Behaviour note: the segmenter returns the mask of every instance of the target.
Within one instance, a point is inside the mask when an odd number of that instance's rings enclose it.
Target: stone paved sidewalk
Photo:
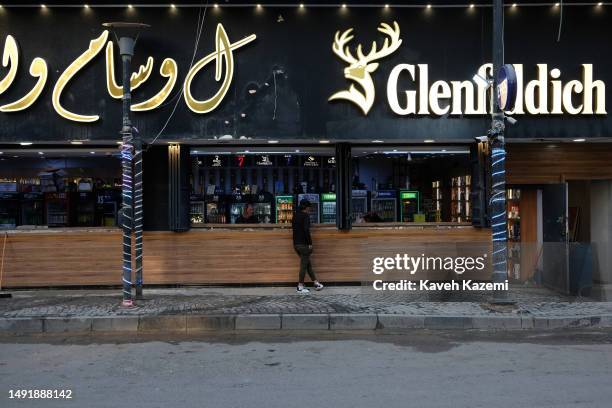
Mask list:
[[[57,317],[91,317],[161,315],[233,315],[256,314],[388,314],[414,316],[502,316],[515,315],[541,317],[576,317],[612,315],[612,302],[595,302],[588,299],[565,296],[543,289],[511,287],[511,296],[518,302],[512,307],[491,307],[487,302],[491,295],[487,293],[438,293],[434,294],[422,292],[400,293],[365,293],[360,287],[332,287],[305,295],[295,293],[293,288],[269,288],[207,288],[155,289],[145,290],[145,299],[137,302],[135,307],[127,309],[120,306],[121,299],[119,290],[68,290],[14,291],[12,299],[0,299],[0,318]]]

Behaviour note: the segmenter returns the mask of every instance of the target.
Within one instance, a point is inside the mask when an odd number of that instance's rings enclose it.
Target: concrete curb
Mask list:
[[[550,317],[526,315],[459,316],[441,315],[362,314],[240,314],[238,315],[161,315],[85,317],[45,317],[23,318],[0,318],[0,335],[54,334],[61,333],[83,334],[92,333],[185,333],[212,332],[232,332],[266,330],[310,330],[349,331],[354,330],[383,332],[422,329],[453,329],[462,330],[469,329],[492,330],[543,330],[589,328],[612,328],[612,315],[586,316],[562,316]]]

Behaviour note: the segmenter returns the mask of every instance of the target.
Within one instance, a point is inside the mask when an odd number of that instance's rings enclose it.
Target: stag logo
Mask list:
[[[391,54],[397,50],[403,41],[399,38],[400,32],[397,22],[393,22],[393,27],[385,23],[380,24],[377,30],[386,35],[384,42],[380,50],[377,49],[376,41],[372,41],[372,48],[368,54],[364,55],[360,43],[357,47],[357,59],[353,56],[347,45],[354,36],[350,34],[354,29],[349,29],[341,33],[340,31],[336,32],[332,49],[338,57],[349,65],[344,71],[344,77],[349,80],[354,82],[362,89],[360,90],[353,84],[346,90],[337,92],[328,99],[329,101],[342,99],[347,100],[355,104],[363,111],[364,115],[368,113],[374,103],[375,91],[373,80],[371,74],[376,71],[379,65],[376,61],[381,59]]]

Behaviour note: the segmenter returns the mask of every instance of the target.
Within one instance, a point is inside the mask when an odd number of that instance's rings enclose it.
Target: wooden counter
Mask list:
[[[259,227],[242,226],[238,229],[226,226],[219,228],[193,229],[187,232],[146,232],[144,236],[144,284],[254,284],[295,282],[298,269],[298,258],[292,247],[291,230],[287,228],[266,229]],[[72,228],[66,229],[15,230],[0,232],[0,246],[6,240],[2,287],[117,285],[121,283],[121,233],[120,229],[96,228]],[[453,245],[457,243],[481,243],[485,245],[490,242],[490,230],[460,225],[404,225],[391,227],[372,225],[357,227],[348,232],[340,232],[333,226],[313,226],[314,253],[312,265],[323,282],[362,282],[373,256],[387,256],[390,251],[421,250],[434,243]]]

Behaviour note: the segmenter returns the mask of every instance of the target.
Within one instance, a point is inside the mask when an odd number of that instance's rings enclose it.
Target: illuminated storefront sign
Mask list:
[[[165,79],[157,92],[147,99],[133,103],[130,110],[138,112],[155,110],[168,101],[173,90],[179,85],[186,104],[190,111],[199,114],[209,113],[218,108],[231,87],[235,71],[235,51],[257,39],[255,33],[233,42],[222,24],[218,24],[215,31],[213,51],[194,63],[188,71],[182,84],[178,84],[179,68],[175,59],[166,58],[160,63],[151,56],[130,75],[131,90],[137,89],[157,74]],[[490,92],[485,84],[478,84],[470,80],[431,80],[428,64],[413,64],[401,63],[393,66],[386,80],[386,98],[390,110],[400,117],[459,115],[472,116],[490,113],[489,99]],[[606,115],[606,86],[604,81],[595,79],[593,63],[580,63],[581,79],[562,80],[562,70],[541,62],[533,68],[514,63],[517,83],[516,105],[508,114],[524,115]],[[106,89],[113,99],[122,99],[122,87],[116,80],[115,49],[108,31],[104,31],[96,38],[91,40],[87,48],[71,62],[63,72],[39,57],[33,58],[29,66],[29,74],[36,79],[32,87],[17,99],[0,105],[0,112],[9,113],[23,111],[31,107],[42,95],[49,79],[49,72],[52,68],[60,74],[51,91],[52,106],[61,117],[74,122],[91,123],[99,120],[100,116],[94,112],[73,112],[62,104],[64,90],[70,87],[71,82],[99,55],[104,54],[106,67]],[[344,76],[350,83],[347,89],[337,91],[328,98],[329,102],[347,101],[367,115],[375,103],[375,74],[382,60],[395,53],[403,45],[398,22],[380,24],[377,30],[385,36],[382,44],[375,41],[367,51],[358,43],[352,50],[353,29],[338,31],[334,36],[332,52],[345,63]],[[22,64],[17,39],[9,34],[5,39],[1,65],[7,69],[0,81],[0,95],[15,83]],[[209,64],[214,64],[214,81],[219,83],[211,96],[199,99],[192,83]],[[482,77],[491,77],[492,64],[484,64],[473,69]]]
[[[484,115],[491,111],[488,105],[488,93],[486,84],[475,84],[472,80],[454,81],[437,80],[430,84],[428,64],[398,64],[392,69],[387,81],[387,97],[388,103],[393,112],[401,116],[416,115]],[[565,85],[560,79],[561,71],[557,68],[549,69],[548,64],[537,64],[537,78],[525,83],[523,64],[514,64],[517,78],[517,95],[516,104],[511,114],[528,114],[532,115],[561,114],[579,115],[607,114],[605,104],[605,83],[600,80],[594,80],[593,64],[582,64],[582,80],[569,80]],[[368,53],[364,54],[360,43],[356,48],[356,58],[351,52],[348,44],[353,37],[351,29],[336,33],[332,47],[333,52],[349,66],[344,69],[344,77],[353,82],[348,90],[336,92],[328,100],[346,100],[356,105],[366,116],[373,105],[375,98],[375,90],[372,74],[379,66],[377,61],[395,52],[402,43],[398,24],[394,21],[393,27],[382,22],[378,30],[387,36],[379,50],[375,41]],[[403,75],[415,82],[416,89],[398,90],[398,80]],[[491,77],[492,64],[484,64],[476,70],[481,77]]]
[[[218,24],[216,29],[215,44],[215,51],[207,55],[195,63],[189,71],[183,84],[183,93],[187,106],[195,113],[208,113],[217,108],[226,94],[232,82],[234,70],[234,51],[256,39],[256,35],[252,34],[238,41],[231,43],[222,24]],[[77,122],[96,122],[100,117],[94,114],[86,115],[69,111],[61,103],[62,92],[74,77],[86,66],[105,48],[106,60],[106,83],[108,92],[111,97],[119,100],[122,96],[122,87],[115,82],[113,42],[109,40],[109,33],[106,29],[95,39],[91,41],[87,49],[72,62],[62,73],[54,86],[52,94],[52,104],[56,112],[65,119]],[[39,79],[31,90],[20,99],[12,103],[0,106],[1,112],[14,112],[27,109],[36,101],[42,92],[48,77],[47,63],[41,58],[37,57],[31,62],[30,75]],[[148,111],[159,107],[169,96],[177,81],[178,71],[176,61],[170,58],[165,58],[160,66],[159,74],[168,80],[159,92],[149,99],[132,105],[131,111]],[[222,82],[216,93],[208,99],[200,100],[193,95],[191,84],[198,72],[211,62],[215,62],[215,82]],[[8,73],[0,82],[0,94],[6,91],[12,84],[15,79],[19,64],[18,43],[12,35],[6,37],[2,62],[3,67],[10,67]],[[133,91],[148,80],[153,70],[154,58],[149,56],[146,63],[130,76],[130,86]]]

